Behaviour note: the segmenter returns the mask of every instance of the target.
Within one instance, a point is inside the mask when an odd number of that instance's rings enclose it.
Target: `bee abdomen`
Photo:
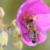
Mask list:
[[[37,37],[36,32],[33,32],[32,35],[32,43],[36,43],[37,41]]]

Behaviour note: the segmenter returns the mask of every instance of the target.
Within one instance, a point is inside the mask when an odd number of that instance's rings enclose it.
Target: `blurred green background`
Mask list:
[[[5,14],[4,21],[7,25],[8,26],[11,24],[12,20],[16,18],[16,14],[19,7],[24,1],[25,0],[0,0],[0,7],[3,7],[5,11]],[[29,47],[25,45],[23,46],[23,50],[50,50],[50,32],[48,32],[48,38],[45,43],[38,45],[35,47]],[[7,50],[17,50],[12,46],[13,36],[12,35],[13,31],[9,37],[9,39],[8,46],[4,49]],[[45,0],[45,1],[48,5],[49,7],[50,5],[50,0]],[[12,28],[13,30],[13,25]]]

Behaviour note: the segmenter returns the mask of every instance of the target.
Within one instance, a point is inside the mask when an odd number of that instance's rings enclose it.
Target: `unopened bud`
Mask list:
[[[2,7],[0,7],[0,18],[3,18],[5,14],[5,13]]]

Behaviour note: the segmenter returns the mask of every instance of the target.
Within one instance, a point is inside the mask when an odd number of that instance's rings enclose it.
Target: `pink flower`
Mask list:
[[[20,7],[18,13],[17,14],[16,23],[18,27],[19,27],[21,32],[20,32],[22,37],[23,38],[21,38],[24,43],[29,46],[36,46],[36,45],[44,42],[47,38],[47,32],[50,28],[50,13],[49,15],[50,11],[49,13],[49,8],[46,3],[45,3],[41,0],[26,0]],[[38,39],[36,43],[32,43],[31,39],[30,38],[31,32],[29,36],[29,34],[26,23],[26,19],[27,20],[32,18],[33,20],[35,21],[33,21],[38,33],[38,35],[37,39]]]

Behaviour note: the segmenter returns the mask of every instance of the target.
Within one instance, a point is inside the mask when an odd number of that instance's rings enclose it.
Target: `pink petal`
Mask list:
[[[45,42],[47,38],[47,34],[45,33],[40,33],[39,35],[40,39],[39,37],[39,43],[38,41],[39,44]]]
[[[50,30],[50,13],[46,14],[40,14],[36,15],[38,16],[38,18],[36,22],[37,25],[39,26],[40,30],[45,31],[46,31]]]

